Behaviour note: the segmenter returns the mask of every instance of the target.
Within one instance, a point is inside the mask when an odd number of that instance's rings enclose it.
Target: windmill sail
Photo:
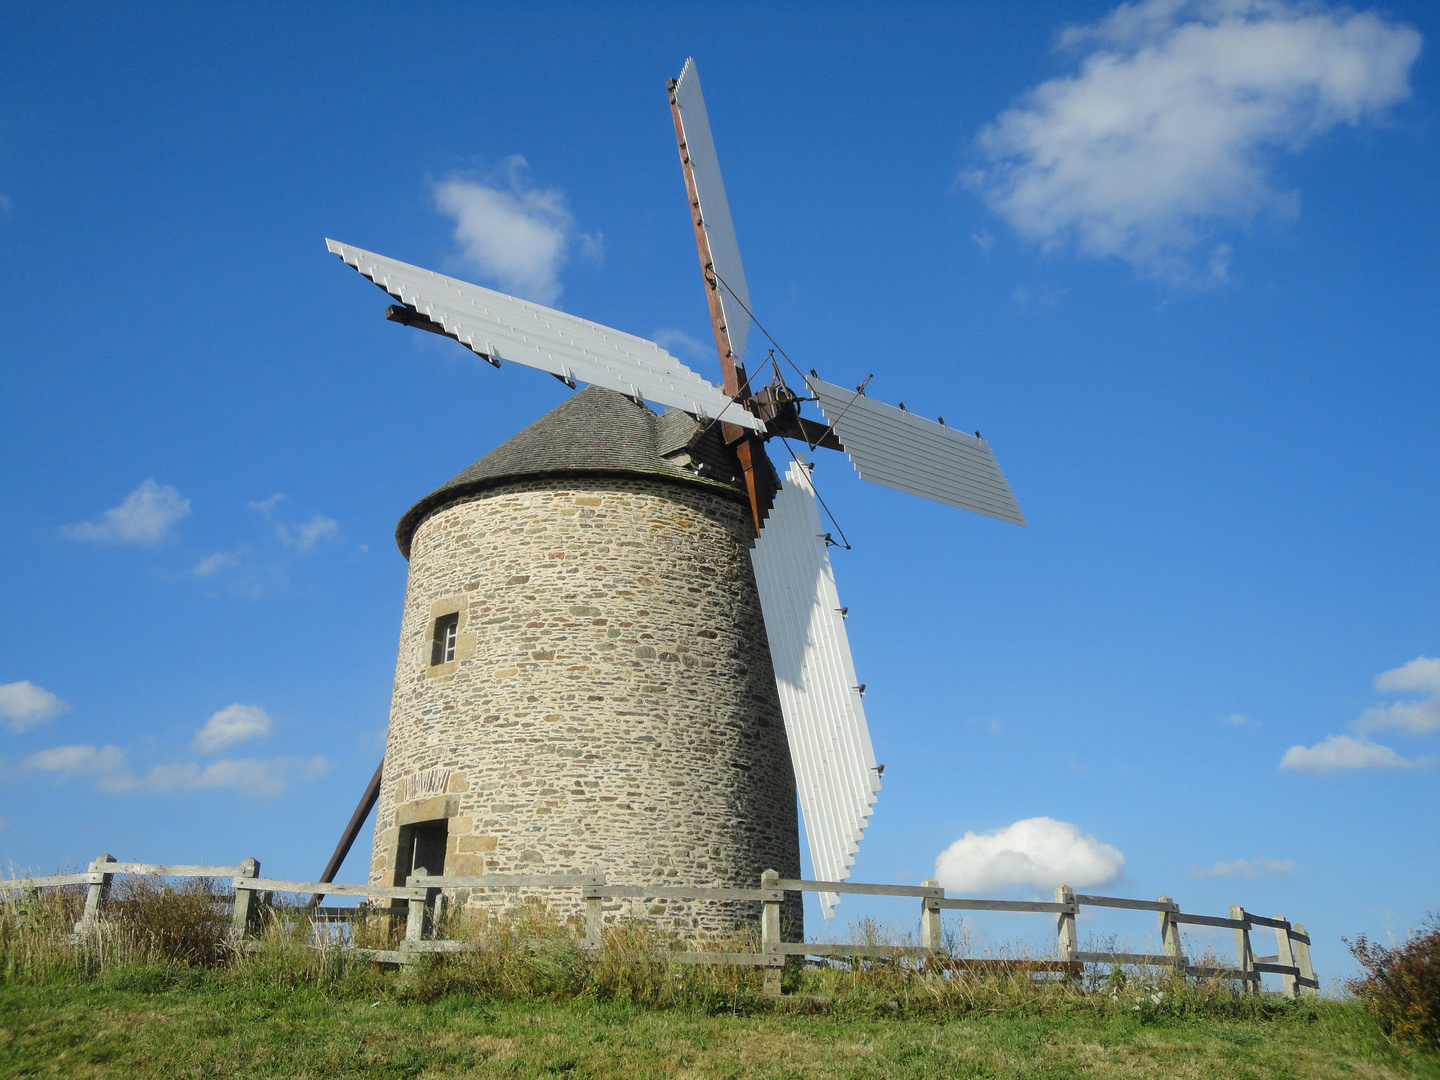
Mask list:
[[[328,249],[407,306],[423,314],[477,354],[546,371],[561,378],[601,386],[707,418],[723,414],[726,421],[762,433],[765,424],[653,342],[532,303],[327,239]]]
[[[815,876],[822,881],[846,881],[881,786],[808,467],[797,462],[790,467],[764,528],[751,553]],[[832,916],[839,897],[833,893],[821,893],[819,898],[826,919]]]
[[[697,209],[707,233],[714,270],[722,282],[719,292],[735,363],[743,362],[750,321],[747,311],[752,308],[707,114],[697,69],[693,59],[687,60],[674,90],[684,131],[684,139],[696,186],[700,205]]]
[[[806,381],[862,479],[1024,527],[1026,521],[987,442],[980,438],[871,399],[860,393],[812,377]]]

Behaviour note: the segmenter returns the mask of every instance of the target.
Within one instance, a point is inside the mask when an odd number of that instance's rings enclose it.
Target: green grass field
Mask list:
[[[173,981],[119,976],[92,985],[0,986],[0,1077],[463,1077],[768,1077],[1221,1078],[1440,1077],[1440,1055],[1397,1051],[1358,1004],[1334,1002],[1282,1011],[1268,1019],[1139,1020],[1123,1016],[972,1015],[950,1020],[864,1018],[785,1011],[750,1014],[586,1002],[552,1002],[457,995],[425,1001],[337,994],[311,987],[235,986],[207,976]]]

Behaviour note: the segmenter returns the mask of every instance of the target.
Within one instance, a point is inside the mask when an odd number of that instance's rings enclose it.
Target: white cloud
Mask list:
[[[1378,707],[1367,710],[1356,723],[1356,730],[1363,732],[1393,728],[1413,734],[1426,734],[1440,729],[1440,659],[1421,656],[1398,668],[1383,673],[1375,678],[1376,689],[1388,693],[1425,693],[1425,698],[1414,702],[1396,702],[1387,707]]]
[[[456,221],[455,238],[460,243],[464,258],[503,290],[543,304],[553,305],[562,292],[558,274],[568,259],[575,224],[560,190],[532,188],[524,177],[527,165],[523,157],[513,156],[505,161],[504,176],[494,187],[455,177],[432,186],[438,209]],[[603,257],[603,236],[579,236],[581,256],[597,260]]]
[[[98,748],[93,745],[74,745],[51,748],[31,755],[21,764],[25,772],[48,772],[60,779],[70,779],[78,777],[92,777],[103,790],[117,792],[132,790],[139,784],[130,771],[123,751],[112,744]]]
[[[935,876],[946,889],[968,893],[994,893],[1019,884],[1041,889],[1063,884],[1075,887],[1091,887],[1114,882],[1123,871],[1125,858],[1119,850],[1081,833],[1075,825],[1045,817],[1033,817],[987,833],[968,832],[937,857]]]
[[[1417,701],[1403,701],[1367,709],[1351,727],[1360,736],[1332,735],[1313,747],[1292,746],[1283,757],[1279,767],[1321,774],[1344,770],[1393,769],[1429,765],[1432,759],[1406,759],[1389,747],[1370,741],[1367,733],[1379,730],[1397,729],[1412,735],[1424,735],[1440,730],[1440,659],[1421,656],[1397,668],[1382,673],[1374,679],[1375,687],[1382,693],[1424,695]]]
[[[1224,878],[1253,879],[1268,876],[1284,876],[1293,873],[1295,869],[1295,862],[1290,859],[1279,860],[1267,858],[1249,860],[1241,858],[1230,862],[1216,862],[1213,866],[1206,868],[1199,867],[1193,868],[1190,873],[1193,878]]]
[[[19,733],[30,730],[67,711],[70,706],[54,694],[25,680],[0,686],[0,720],[13,732]]]
[[[102,790],[114,793],[144,792],[158,794],[184,790],[235,788],[245,795],[255,797],[274,797],[284,793],[293,779],[308,781],[327,772],[329,763],[323,758],[221,759],[203,767],[190,761],[155,765],[143,776],[137,776],[130,769],[124,751],[115,746],[76,745],[54,748],[31,755],[22,762],[22,771],[50,773],[58,780],[89,778]]]
[[[7,214],[11,212],[13,208],[13,204],[12,199],[0,192],[0,214]]]
[[[342,539],[339,533],[337,521],[315,513],[308,521],[292,527],[282,523],[276,523],[274,531],[276,536],[283,544],[302,553],[310,551],[320,539],[338,541]]]
[[[1339,126],[1377,118],[1411,93],[1407,77],[1422,45],[1419,33],[1369,12],[1282,0],[1148,0],[1119,6],[1096,26],[1073,28],[1062,35],[1060,48],[1088,47],[1077,73],[1043,82],[982,130],[977,140],[990,164],[966,177],[991,207],[1023,236],[1049,249],[1073,242],[1087,255],[1122,258],[1148,273],[1179,278],[1196,277],[1192,254],[1217,222],[1248,222],[1261,212],[1293,217],[1299,197],[1272,187],[1269,166],[1277,151],[1298,151],[1311,139]],[[1232,249],[1223,244],[1210,248],[1210,278],[1226,278]]]
[[[1235,713],[1225,718],[1225,722],[1235,726],[1244,726],[1250,723],[1249,718],[1243,714]]]
[[[1376,677],[1374,681],[1377,689],[1383,692],[1425,691],[1431,693],[1440,692],[1440,659],[1421,656],[1397,668],[1383,673]]]
[[[62,534],[70,538],[105,543],[128,543],[151,544],[162,540],[173,523],[191,512],[189,500],[183,498],[174,487],[157,485],[153,479],[147,479],[126,497],[119,506],[105,511],[104,520],[98,524],[87,521],[62,527]]]
[[[221,759],[202,767],[194,763],[179,763],[153,767],[142,785],[149,790],[162,792],[180,789],[235,788],[250,796],[274,797],[285,793],[292,776],[307,781],[328,772],[328,762],[319,756],[308,759],[279,758],[270,760],[247,759]]]
[[[196,732],[191,747],[202,753],[210,754],[247,739],[269,735],[272,720],[262,707],[235,703],[217,712]]]
[[[1420,763],[1404,759],[1389,747],[1347,735],[1330,735],[1314,747],[1292,746],[1285,752],[1279,768],[1321,774],[1349,770],[1385,770],[1412,767]]]

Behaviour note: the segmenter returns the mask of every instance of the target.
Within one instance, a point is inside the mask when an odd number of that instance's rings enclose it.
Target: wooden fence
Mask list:
[[[1078,981],[1086,965],[1130,965],[1168,968],[1191,977],[1238,981],[1246,993],[1261,993],[1261,974],[1279,974],[1284,996],[1316,995],[1319,985],[1310,960],[1310,939],[1303,925],[1248,913],[1240,904],[1231,907],[1228,917],[1186,914],[1166,895],[1152,901],[1078,894],[1065,885],[1056,888],[1054,901],[1012,901],[947,897],[935,878],[910,886],[787,879],[767,870],[756,889],[610,883],[604,874],[560,875],[409,876],[403,886],[346,885],[261,878],[259,861],[249,857],[236,866],[175,865],[122,862],[103,854],[84,873],[0,880],[0,895],[73,885],[89,886],[83,914],[75,929],[79,936],[98,923],[117,874],[178,878],[229,879],[235,891],[230,934],[238,942],[257,929],[262,902],[273,892],[405,902],[388,910],[406,915],[405,937],[396,950],[354,949],[374,961],[404,964],[428,953],[463,952],[473,943],[432,939],[434,907],[442,889],[471,888],[579,889],[585,906],[583,949],[600,949],[605,900],[627,898],[758,901],[762,904],[760,952],[684,951],[663,954],[671,962],[711,965],[745,965],[765,968],[765,992],[780,994],[780,976],[787,957],[914,959],[930,970],[970,972],[1018,971],[1057,974]],[[794,891],[917,898],[920,902],[920,946],[782,942],[780,914],[785,895]],[[944,910],[1055,914],[1057,940],[1054,960],[969,959],[951,956],[942,941],[941,918]],[[1156,911],[1163,954],[1141,954],[1080,951],[1075,920],[1081,907]],[[1237,959],[1233,968],[1191,964],[1183,952],[1180,929],[1183,924],[1232,929]],[[1259,956],[1254,953],[1250,932],[1257,927],[1275,932],[1276,954]],[[303,913],[315,922],[347,920],[356,909],[315,907]]]

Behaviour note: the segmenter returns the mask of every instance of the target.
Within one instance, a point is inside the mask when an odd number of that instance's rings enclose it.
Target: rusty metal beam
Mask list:
[[[383,758],[368,784],[328,863],[319,879],[322,884],[332,882],[358,835],[361,828],[377,801],[382,779],[384,763]],[[313,908],[319,905],[325,894],[317,893],[311,896],[307,906]]]
[[[702,215],[699,196],[676,92],[677,80],[671,78],[666,85],[695,236],[715,339],[721,367],[723,391],[737,402],[737,407],[745,408],[751,394],[744,366],[735,358],[719,292],[720,286],[715,274],[709,240]],[[757,537],[776,491],[775,473],[765,454],[761,437],[737,425],[726,423],[722,418],[721,427],[725,442],[734,446],[743,471]]]

